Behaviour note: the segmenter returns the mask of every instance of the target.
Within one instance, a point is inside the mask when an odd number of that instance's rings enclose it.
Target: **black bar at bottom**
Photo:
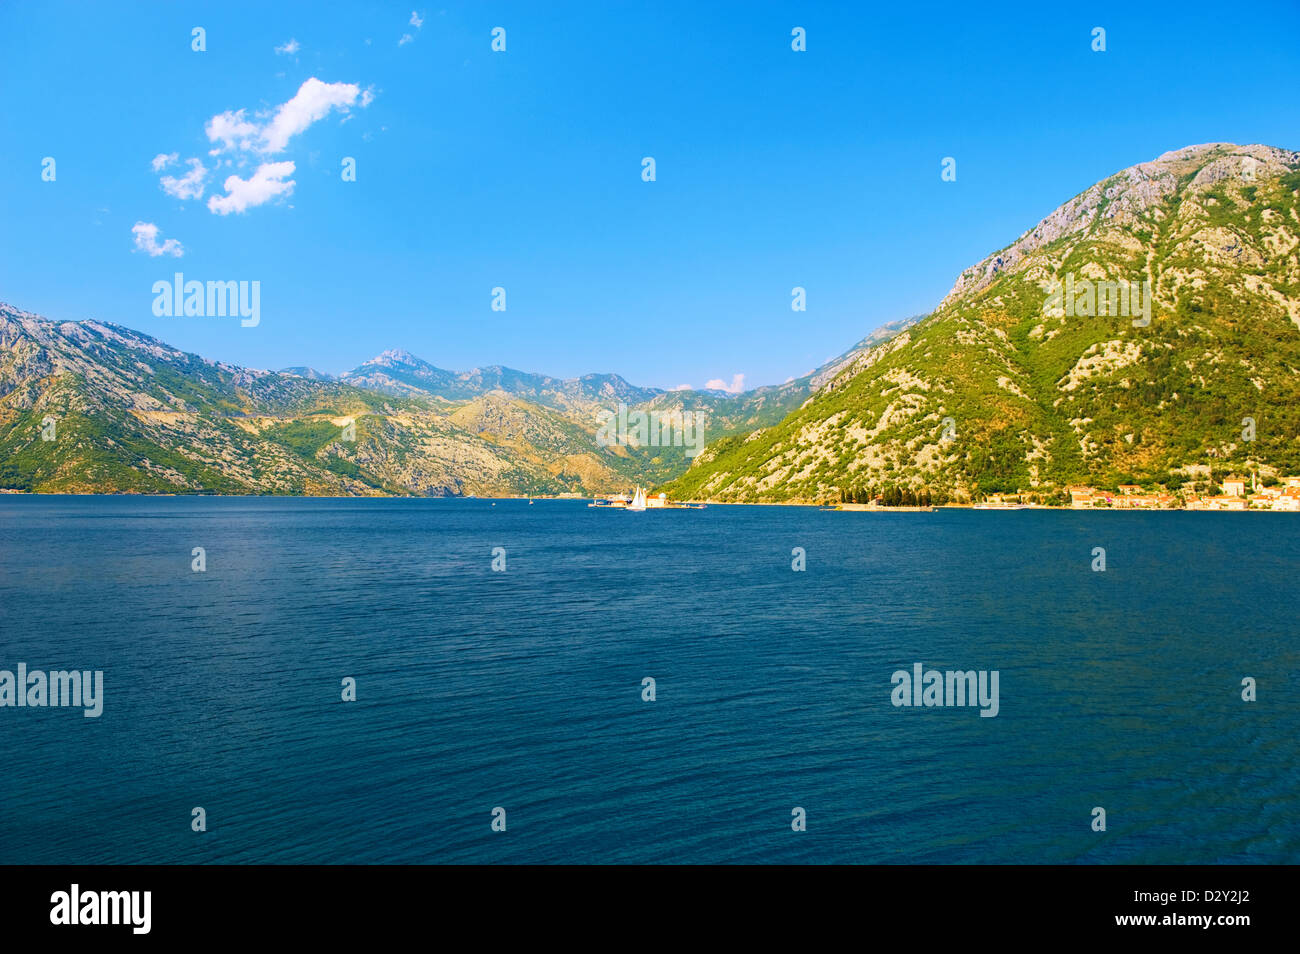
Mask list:
[[[569,940],[590,933],[612,941],[610,926],[623,924],[628,943],[666,943],[673,935],[662,933],[680,922],[741,935],[754,931],[822,934],[829,928],[848,926],[858,937],[881,937],[880,930],[911,925],[918,941],[1040,939],[1045,933],[1068,936],[1185,940],[1196,934],[1225,943],[1282,935],[1291,919],[1294,867],[889,866],[885,867],[571,867],[137,866],[63,867],[1,867],[0,926],[7,941],[28,937],[94,942],[114,936],[126,942],[319,939],[329,944],[457,927],[485,939],[523,930],[539,940],[560,929]]]

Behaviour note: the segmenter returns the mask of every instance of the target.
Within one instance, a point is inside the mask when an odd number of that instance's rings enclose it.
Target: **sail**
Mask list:
[[[632,501],[626,509],[637,511],[641,511],[646,509],[646,495],[643,489],[638,486]]]

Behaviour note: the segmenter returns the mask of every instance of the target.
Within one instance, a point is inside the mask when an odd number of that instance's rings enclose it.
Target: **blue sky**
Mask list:
[[[746,388],[800,375],[887,321],[933,308],[959,273],[1107,174],[1184,145],[1218,140],[1299,148],[1300,3],[1251,3],[1249,18],[1226,14],[1221,4],[914,4],[881,12],[873,4],[759,3],[410,3],[68,3],[9,0],[0,5],[0,300],[53,318],[113,320],[208,357],[264,369],[304,364],[339,373],[390,347],[405,348],[446,369],[499,364],[561,376],[613,371],[640,385],[669,387],[743,375]],[[153,316],[151,285],[179,270],[189,279],[261,281],[261,323]],[[204,168],[202,194],[178,184],[193,158]],[[793,286],[807,288],[807,312],[790,311]],[[942,158],[957,159],[957,181],[941,181]],[[791,51],[791,28],[806,29],[807,51]],[[1093,27],[1106,28],[1106,52],[1091,51]],[[356,159],[356,182],[341,180],[342,158]],[[495,286],[506,288],[506,312],[490,309]],[[641,180],[644,156],[656,159],[656,182]],[[492,29],[506,29],[506,51],[492,52]],[[205,29],[206,52],[192,51],[192,28]],[[55,158],[55,181],[42,181],[43,158]],[[239,128],[228,143],[208,129]]]

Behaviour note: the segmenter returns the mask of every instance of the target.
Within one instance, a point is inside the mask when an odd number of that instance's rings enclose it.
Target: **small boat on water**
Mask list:
[[[629,510],[637,512],[662,509],[705,509],[706,503],[677,503],[669,500],[664,492],[652,497],[648,496],[644,488],[638,486],[633,496],[618,494],[596,499],[586,505],[590,508],[604,508]]]

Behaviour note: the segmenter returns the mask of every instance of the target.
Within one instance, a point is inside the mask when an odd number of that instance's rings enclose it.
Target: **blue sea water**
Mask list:
[[[1300,723],[1296,588],[1300,518],[1277,514],[945,510],[932,513],[830,513],[811,508],[729,507],[633,514],[564,501],[0,497],[0,669],[103,669],[106,699],[98,720],[73,709],[0,708],[0,863],[740,862],[1239,863],[1300,861]],[[1000,710],[894,707],[891,675],[918,662],[937,669],[998,670]],[[206,809],[208,832],[191,831],[193,807]],[[357,701],[340,701],[343,678],[357,679]],[[1242,678],[1257,679],[1258,701],[1242,701]],[[792,547],[806,549],[807,571],[791,571]],[[1106,808],[1107,831],[1091,830],[1093,807]],[[193,547],[206,549],[206,573],[191,570]],[[506,572],[491,571],[493,547],[506,549]],[[491,830],[493,808],[506,809],[507,831]],[[1093,572],[1093,547],[1106,548],[1106,572]],[[656,679],[656,701],[642,701],[642,678]],[[807,831],[791,830],[794,807],[806,810]]]

